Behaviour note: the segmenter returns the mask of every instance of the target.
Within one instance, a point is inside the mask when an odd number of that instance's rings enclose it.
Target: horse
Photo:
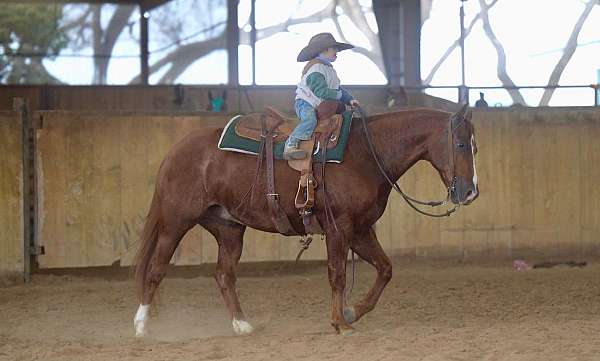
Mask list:
[[[337,333],[345,335],[353,332],[353,324],[374,308],[392,276],[392,264],[377,239],[373,226],[383,213],[395,183],[412,166],[420,160],[428,161],[437,171],[448,192],[448,198],[455,206],[468,205],[476,199],[479,193],[475,163],[476,146],[471,114],[466,104],[460,111],[453,113],[430,109],[405,110],[373,115],[363,119],[363,127],[352,124],[344,160],[341,164],[328,164],[316,196],[314,211],[323,228],[326,240],[328,275],[331,291],[331,324]],[[218,256],[215,277],[231,319],[234,332],[239,335],[251,333],[253,328],[244,315],[236,291],[236,267],[242,253],[244,231],[248,227],[267,232],[278,233],[269,214],[266,192],[266,177],[257,170],[257,156],[219,150],[217,146],[223,127],[207,127],[192,132],[172,147],[160,166],[150,207],[140,238],[135,271],[140,305],[134,317],[134,328],[137,336],[145,336],[150,305],[176,248],[186,232],[196,225],[200,225],[213,235],[218,245]],[[346,268],[347,259],[350,249],[377,270],[377,276],[369,292],[357,304],[345,306]],[[298,172],[276,159],[274,174],[281,205],[299,236],[304,233],[303,224],[293,203],[298,181]],[[248,202],[240,202],[250,190],[252,194]]]

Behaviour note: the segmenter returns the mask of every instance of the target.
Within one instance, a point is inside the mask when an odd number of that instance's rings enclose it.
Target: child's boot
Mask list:
[[[286,142],[284,148],[283,154],[283,158],[287,160],[295,160],[304,159],[306,156],[306,151],[299,149],[299,139],[290,136]]]

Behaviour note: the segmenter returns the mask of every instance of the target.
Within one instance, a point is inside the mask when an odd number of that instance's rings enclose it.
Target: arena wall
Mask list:
[[[0,87],[0,110],[12,110],[12,97],[22,97],[28,99],[31,110],[75,110],[79,111],[106,110],[171,111],[203,111],[207,109],[209,90],[216,96],[221,95],[223,91],[227,91],[227,103],[229,111],[244,112],[262,110],[267,105],[274,106],[284,111],[293,112],[294,86],[257,86],[235,87],[213,86],[37,86],[9,85]],[[424,106],[450,110],[456,110],[456,104],[418,92],[406,92],[402,89],[383,86],[349,86],[348,88],[356,98],[360,100],[368,112],[382,111],[388,108],[390,99],[394,99],[394,106]]]
[[[378,233],[385,247],[397,253],[413,255],[417,257],[440,256],[461,258],[478,255],[503,256],[551,255],[556,256],[597,254],[600,249],[600,187],[596,186],[600,175],[600,113],[599,109],[565,108],[493,109],[473,112],[479,153],[476,157],[479,180],[480,196],[471,206],[465,207],[450,218],[439,221],[418,215],[410,210],[394,194],[378,227]],[[401,179],[404,188],[424,198],[431,198],[444,193],[430,167],[420,164]]]
[[[572,254],[585,255],[600,250],[600,188],[596,186],[600,175],[600,111],[593,109],[493,109],[473,112],[478,146],[477,165],[481,195],[473,205],[463,208],[449,219],[430,219],[412,212],[395,194],[391,197],[387,210],[376,227],[381,243],[390,253],[414,257],[451,257],[460,259],[484,255],[490,257],[553,254]],[[38,257],[41,268],[96,266],[116,264],[130,264],[135,245],[154,187],[154,178],[161,160],[171,145],[195,128],[211,124],[223,124],[229,116],[222,114],[143,114],[139,112],[75,112],[53,111],[38,113],[44,119],[38,132],[38,218],[37,243],[45,247],[46,254]],[[246,234],[243,261],[293,260],[297,252],[297,239],[250,231]],[[215,243],[210,235],[197,227],[184,239],[173,260],[177,264],[194,264],[214,262],[217,254]],[[438,176],[428,164],[419,164],[400,180],[407,192],[426,199],[444,197],[444,190]],[[302,259],[322,259],[326,255],[323,245],[317,239]]]
[[[23,280],[24,264],[24,252],[23,189],[22,129],[20,115],[16,112],[0,111],[0,219],[0,284],[10,281]]]
[[[116,264],[129,265],[136,249],[136,240],[146,214],[154,188],[155,177],[161,161],[171,145],[195,128],[213,124],[223,124],[231,116],[206,114],[198,115],[146,115],[136,112],[98,113],[50,111],[37,113],[43,118],[42,127],[38,131],[38,218],[37,243],[45,246],[45,254],[38,257],[40,268],[99,266]],[[249,230],[245,237],[245,251],[242,261],[259,261],[295,258],[296,240],[281,243],[281,236]],[[216,261],[216,245],[211,235],[197,226],[184,238],[172,261],[177,264],[196,264]],[[306,253],[306,259],[322,257],[317,246]]]

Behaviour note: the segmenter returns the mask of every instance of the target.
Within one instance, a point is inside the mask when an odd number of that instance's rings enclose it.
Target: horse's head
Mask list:
[[[443,131],[437,136],[432,138],[428,147],[428,151],[430,160],[433,165],[438,171],[444,183],[449,190],[449,194],[451,201],[455,204],[462,204],[467,205],[477,198],[479,194],[477,175],[475,165],[475,155],[477,151],[473,124],[471,122],[472,114],[467,104],[458,112],[451,115]]]

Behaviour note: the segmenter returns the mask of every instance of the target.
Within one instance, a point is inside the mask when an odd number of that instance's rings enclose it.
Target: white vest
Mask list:
[[[295,99],[302,99],[306,101],[315,108],[324,100],[316,96],[307,85],[307,77],[314,72],[318,72],[324,75],[328,88],[338,90],[340,85],[340,81],[334,68],[324,64],[318,63],[311,66],[306,73],[302,77],[300,82],[297,86],[296,95]]]

